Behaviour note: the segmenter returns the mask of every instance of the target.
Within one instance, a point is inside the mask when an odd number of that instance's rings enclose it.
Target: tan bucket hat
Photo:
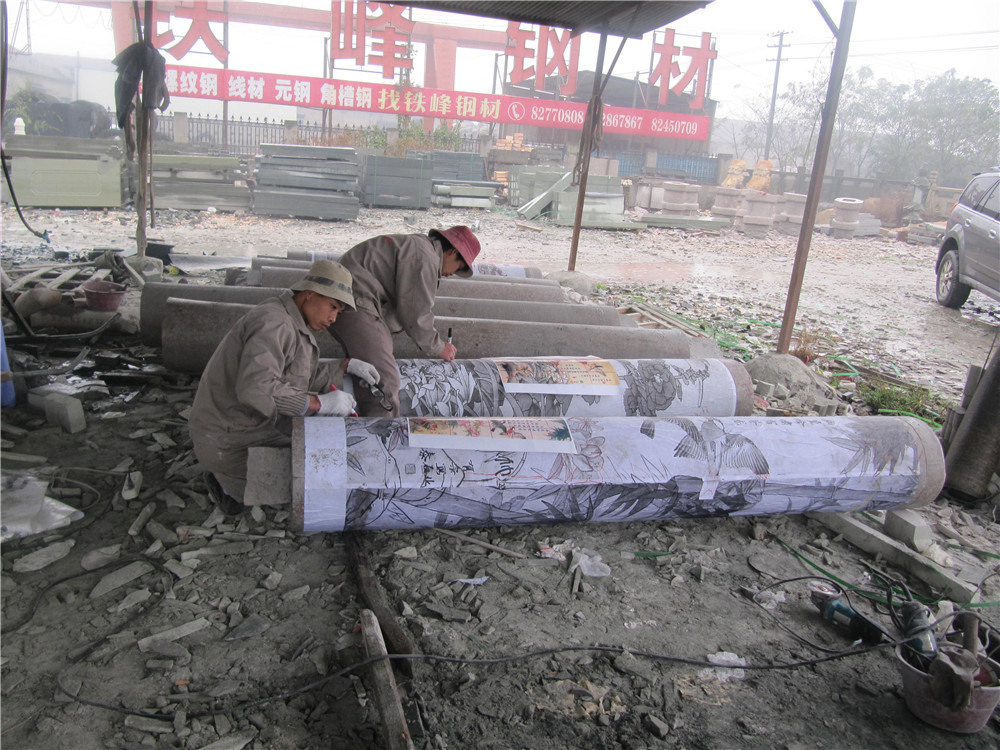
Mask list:
[[[344,303],[351,310],[356,309],[352,288],[352,276],[349,270],[337,262],[326,260],[317,260],[311,266],[305,278],[289,287],[294,291],[300,291],[311,290],[321,295],[335,299]]]

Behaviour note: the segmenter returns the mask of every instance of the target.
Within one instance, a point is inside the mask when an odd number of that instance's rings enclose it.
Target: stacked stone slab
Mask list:
[[[444,207],[467,208],[483,208],[488,209],[493,207],[496,188],[493,184],[470,184],[458,181],[452,182],[440,182],[436,181],[432,189],[433,193],[431,200],[433,205]]]
[[[859,213],[858,218],[858,226],[854,233],[854,237],[858,237],[881,236],[881,221],[874,215],[867,213]]]
[[[362,178],[362,203],[368,207],[413,208],[428,208],[431,204],[432,178],[432,168],[428,161],[420,158],[406,158],[371,155],[364,159]]]
[[[841,197],[834,200],[834,212],[829,224],[836,239],[852,239],[859,224],[859,213],[863,204],[862,200],[849,197]]]
[[[566,169],[562,167],[529,167],[525,166],[518,170],[510,169],[511,178],[509,197],[512,206],[523,206],[549,189],[566,174]]]
[[[333,220],[355,220],[360,207],[357,195],[359,171],[358,155],[353,148],[275,144],[262,144],[262,160],[257,171],[257,185],[253,194],[253,213],[270,216],[284,216]]]
[[[202,210],[210,206],[220,211],[243,212],[250,210],[251,192],[247,182],[246,166],[236,157],[192,155],[158,154],[154,157],[152,175],[156,207],[164,209],[193,210]]]
[[[748,236],[761,238],[765,236],[774,223],[774,208],[780,197],[762,191],[745,189],[744,193],[747,209],[741,219],[739,228]]]
[[[580,226],[599,227],[618,226],[626,223],[623,219],[625,207],[625,198],[620,177],[609,175],[591,175],[588,179]],[[575,222],[578,203],[579,187],[571,188],[557,192],[553,203],[552,216],[554,223],[564,226],[572,226]]]
[[[804,213],[807,196],[803,194],[791,193],[783,194],[784,206],[782,211],[778,216],[776,227],[782,234],[797,236],[799,235],[804,217]]]
[[[719,187],[716,190],[715,200],[711,212],[713,216],[728,219],[730,226],[735,225],[745,212],[746,208],[743,188]]]

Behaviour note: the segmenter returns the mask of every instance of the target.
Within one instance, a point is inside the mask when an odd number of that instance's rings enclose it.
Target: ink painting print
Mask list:
[[[621,382],[611,362],[607,360],[578,358],[572,359],[525,358],[511,359],[493,359],[497,366],[505,391],[509,393],[539,393],[585,395],[618,395]]]
[[[495,450],[548,453],[576,453],[573,437],[564,418],[446,418],[418,417],[407,419],[409,446],[415,448],[454,449],[463,450],[491,451]]]
[[[944,483],[944,458],[937,435],[924,423],[909,417],[723,418],[603,417],[346,419],[313,417],[303,420],[306,443],[293,448],[300,484],[301,529],[324,530],[491,526],[496,524],[664,520],[669,518],[879,510],[932,501]]]

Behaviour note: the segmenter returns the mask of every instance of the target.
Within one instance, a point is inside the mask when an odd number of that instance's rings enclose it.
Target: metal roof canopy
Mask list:
[[[493,2],[476,0],[406,0],[402,4],[421,8],[570,29],[574,36],[584,32],[606,33],[610,35],[640,39],[645,33],[662,27],[692,12],[708,5],[713,0],[673,0],[614,2],[586,1],[577,0],[570,2],[539,0],[498,0]]]

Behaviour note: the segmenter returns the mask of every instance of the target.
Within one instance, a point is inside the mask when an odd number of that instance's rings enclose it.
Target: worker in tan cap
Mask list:
[[[347,353],[372,363],[378,371],[384,397],[361,388],[356,391],[360,416],[398,416],[400,376],[393,355],[392,333],[404,331],[429,358],[454,359],[458,350],[450,341],[445,341],[435,329],[433,307],[440,278],[455,275],[466,279],[473,275],[472,266],[480,251],[480,243],[468,226],[455,226],[444,230],[431,229],[428,234],[382,235],[364,241],[347,251],[339,260],[353,274],[356,309],[340,315],[329,331],[343,344]]]
[[[262,301],[236,322],[219,344],[201,376],[188,423],[198,464],[210,472],[207,478],[210,494],[224,512],[231,514],[241,509],[246,484],[248,449],[252,446],[290,446],[292,418],[303,415],[347,416],[355,412],[355,398],[341,389],[345,372],[367,383],[378,384],[379,373],[370,363],[357,359],[319,361],[319,349],[314,332],[328,328],[343,311],[355,309],[351,273],[339,263],[321,259],[313,264],[305,278],[280,295]]]

